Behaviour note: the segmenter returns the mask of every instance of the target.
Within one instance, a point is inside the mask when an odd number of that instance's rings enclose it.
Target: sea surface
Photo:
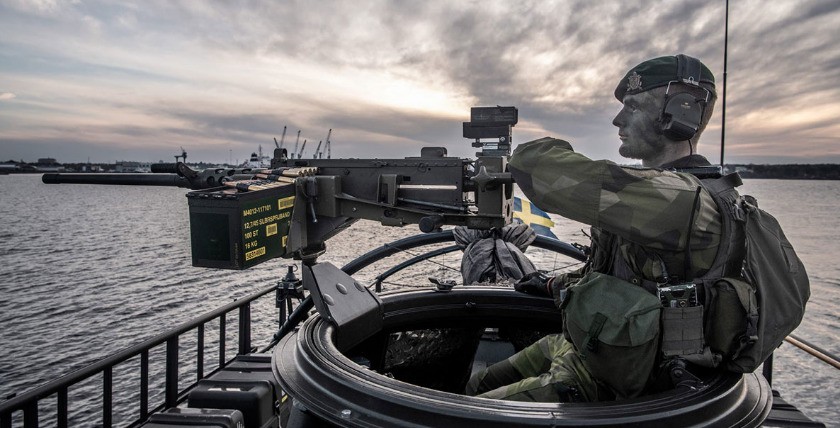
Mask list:
[[[0,401],[80,368],[93,361],[154,336],[217,307],[276,283],[293,263],[282,259],[267,262],[245,271],[215,270],[191,267],[186,190],[178,188],[41,184],[40,175],[0,175]],[[840,181],[792,181],[747,179],[741,191],[756,197],[761,207],[775,214],[808,270],[812,289],[806,317],[794,334],[840,356],[840,196]],[[840,371],[784,342],[776,354],[773,387],[810,416],[831,426],[840,426]],[[418,233],[416,226],[388,228],[362,220],[328,242],[328,252],[319,259],[341,266],[359,255],[386,242]],[[451,254],[426,265],[421,272],[392,279],[383,286],[387,289],[428,286],[427,276],[458,280],[459,255]],[[71,425],[76,426],[98,426],[101,416],[83,411],[84,406],[101,406],[101,378],[94,378],[70,393]],[[131,417],[126,404],[137,399],[136,390],[127,379],[138,370],[130,367],[115,372],[115,422]],[[268,343],[278,321],[271,296],[255,306],[254,342],[258,347]],[[587,243],[583,225],[556,217],[554,231],[563,241]],[[528,253],[542,269],[559,269],[574,262],[531,249]],[[54,426],[49,399],[44,407],[41,426]],[[371,282],[377,266],[356,275],[362,283]],[[161,366],[155,362],[162,350],[152,351],[152,373],[160,372]],[[213,344],[213,327],[208,326],[208,344]],[[235,342],[228,340],[230,356],[235,353]],[[162,396],[153,386],[153,403]],[[182,355],[189,355],[188,344],[182,343]]]

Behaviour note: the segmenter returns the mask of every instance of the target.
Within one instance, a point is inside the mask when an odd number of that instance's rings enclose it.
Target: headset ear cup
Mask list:
[[[669,139],[673,141],[684,141],[689,140],[695,136],[699,128],[702,118],[704,107],[704,101],[688,93],[683,92],[669,96],[666,102],[661,116],[662,130],[663,134]]]

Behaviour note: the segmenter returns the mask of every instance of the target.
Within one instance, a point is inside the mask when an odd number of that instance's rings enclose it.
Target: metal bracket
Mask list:
[[[379,298],[364,286],[330,263],[320,263],[309,266],[303,265],[303,285],[310,292],[315,306],[321,317],[335,325],[337,332],[333,338],[336,346],[340,350],[347,350],[380,331],[383,324],[383,312]]]

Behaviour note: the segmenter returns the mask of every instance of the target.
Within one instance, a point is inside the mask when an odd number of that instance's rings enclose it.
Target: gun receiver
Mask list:
[[[507,161],[502,157],[483,157],[473,161],[445,156],[444,148],[426,148],[420,157],[400,159],[280,159],[271,166],[278,168],[303,167],[317,168],[318,175],[298,178],[296,182],[296,202],[289,235],[288,250],[316,249],[322,246],[323,241],[341,229],[341,224],[361,219],[375,220],[389,226],[420,225],[423,231],[430,232],[445,224],[484,229],[504,226],[512,220],[512,182],[498,179],[493,184],[474,182],[475,171],[504,173]]]
[[[444,147],[426,147],[419,156],[400,159],[301,159],[279,147],[275,149],[270,169],[220,168],[195,171],[183,163],[153,166],[154,174],[44,174],[44,183],[70,183],[160,185],[185,187],[195,190],[188,193],[193,262],[194,266],[234,269],[244,269],[276,257],[295,257],[311,263],[325,250],[325,241],[359,219],[375,220],[386,226],[420,225],[422,231],[431,232],[446,224],[482,229],[499,228],[511,222],[513,210],[513,181],[507,170],[507,158],[510,152],[510,132],[517,115],[515,107],[473,108],[472,119],[479,122],[464,124],[464,137],[473,139],[485,149],[474,159],[449,158]],[[498,138],[498,142],[481,143],[480,138]]]

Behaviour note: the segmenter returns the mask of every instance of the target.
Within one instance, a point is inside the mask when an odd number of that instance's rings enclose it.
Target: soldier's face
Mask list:
[[[612,123],[617,126],[621,143],[619,150],[620,155],[626,158],[643,160],[652,159],[661,154],[667,142],[660,129],[659,118],[663,107],[664,97],[660,95],[658,88],[650,91],[624,96],[623,107],[614,119]]]

